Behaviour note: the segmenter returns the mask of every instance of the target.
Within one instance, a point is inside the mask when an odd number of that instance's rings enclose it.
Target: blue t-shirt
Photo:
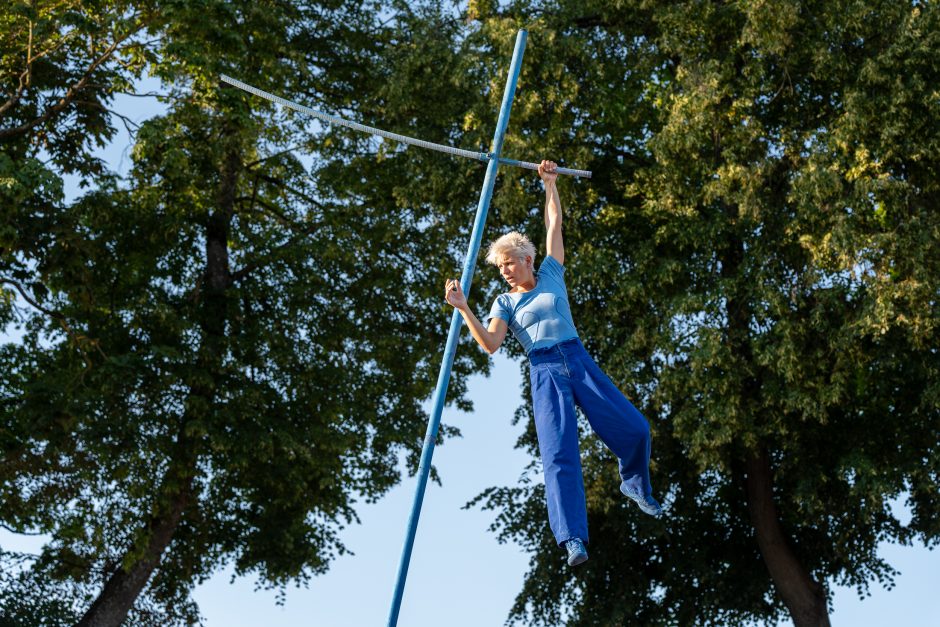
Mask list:
[[[508,293],[498,296],[492,306],[487,322],[494,317],[505,320],[508,326],[527,354],[533,349],[549,347],[561,342],[579,337],[573,323],[564,277],[565,269],[554,257],[546,256],[539,267],[536,286],[532,290],[522,293]]]

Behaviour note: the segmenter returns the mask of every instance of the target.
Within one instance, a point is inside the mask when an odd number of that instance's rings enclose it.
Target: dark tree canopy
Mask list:
[[[519,4],[483,20],[482,30],[512,15],[521,23],[538,15],[545,62],[528,65],[540,90],[562,94],[544,113],[513,121],[552,132],[548,153],[571,154],[588,145],[596,175],[590,186],[561,188],[567,201],[566,244],[575,318],[588,346],[653,424],[653,485],[669,505],[663,521],[643,520],[617,492],[615,459],[592,436],[583,441],[592,545],[591,565],[570,576],[549,538],[538,485],[492,489],[483,501],[499,513],[494,527],[533,552],[532,566],[511,618],[551,625],[669,624],[736,624],[777,619],[786,611],[797,625],[828,625],[826,584],[834,582],[858,586],[889,582],[894,571],[876,553],[880,541],[937,545],[940,508],[938,266],[940,262],[940,103],[936,89],[940,64],[940,13],[935,6],[914,2],[566,3],[557,11]],[[914,517],[903,525],[888,502],[904,494]],[[536,454],[533,429],[523,444]]]
[[[439,112],[423,117],[417,132],[445,140],[452,131],[447,80],[462,81],[461,74],[427,80],[434,55],[453,51],[458,23],[407,7],[355,2],[210,2],[18,4],[2,8],[5,106],[0,112],[4,203],[0,269],[4,290],[3,325],[17,324],[23,340],[0,347],[0,522],[13,531],[49,534],[51,540],[36,560],[5,554],[3,615],[29,622],[41,605],[50,624],[117,625],[130,613],[134,623],[192,622],[198,613],[188,596],[193,586],[226,562],[274,587],[320,574],[343,549],[336,532],[356,520],[355,503],[376,499],[399,480],[402,452],[414,467],[427,419],[420,405],[433,388],[445,321],[437,287],[454,263],[450,241],[461,229],[436,208],[458,215],[472,207],[474,184],[446,175],[420,185],[401,173],[420,157],[290,115],[217,82],[223,72],[329,111],[410,126],[415,112],[402,109],[395,93],[405,90],[439,101]],[[144,123],[134,136],[132,171],[122,180],[108,173],[94,151],[116,131],[107,106],[117,92],[132,90],[144,71],[161,79],[166,113]],[[455,365],[451,398],[466,408],[465,374],[486,368],[485,356],[464,352]],[[81,175],[87,191],[70,201],[61,193],[63,174]],[[365,185],[361,163],[384,163]]]
[[[343,548],[336,533],[355,519],[356,502],[378,498],[399,479],[399,454],[416,455],[426,421],[419,404],[433,388],[447,316],[438,286],[460,266],[481,165],[319,126],[217,82],[222,72],[314,107],[418,137],[484,150],[490,140],[515,31],[526,26],[531,34],[504,151],[509,157],[555,156],[595,172],[591,182],[562,182],[568,274],[576,322],[589,349],[650,420],[654,434],[653,484],[669,509],[661,522],[642,518],[617,493],[615,459],[592,437],[582,442],[593,547],[591,561],[571,578],[550,538],[538,485],[493,488],[480,501],[496,512],[495,531],[532,552],[531,568],[509,619],[538,625],[739,624],[791,616],[798,625],[827,625],[827,584],[889,582],[893,571],[876,553],[881,541],[935,545],[940,537],[938,332],[940,109],[940,12],[921,2],[682,2],[469,2],[463,11],[436,2],[71,2],[12,3],[0,8],[0,282],[0,325],[19,324],[24,338],[0,349],[0,524],[17,531],[50,533],[52,540],[37,560],[4,553],[0,609],[14,617],[42,611],[50,624],[118,624],[129,611],[136,623],[188,622],[198,616],[188,592],[225,562],[273,587],[322,573]],[[108,172],[95,152],[115,134],[114,94],[133,90],[145,72],[160,79],[167,110],[135,132],[132,171],[122,179]],[[502,169],[485,237],[516,227],[541,240],[540,185],[530,173]],[[465,374],[487,368],[486,356],[464,335],[449,396],[464,407]],[[471,299],[482,311],[500,286],[480,274]],[[902,525],[887,503],[905,494],[914,518]],[[81,176],[86,192],[66,200],[62,176]],[[519,444],[537,454],[533,427]]]

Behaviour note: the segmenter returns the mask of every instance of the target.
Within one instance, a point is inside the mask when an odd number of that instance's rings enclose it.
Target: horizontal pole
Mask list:
[[[221,80],[243,90],[289,108],[312,116],[325,122],[342,126],[358,131],[379,136],[399,142],[439,151],[480,161],[488,161],[489,155],[483,152],[470,151],[425,141],[353,122],[334,116],[320,112],[262,90],[226,75],[220,75]]]
[[[326,123],[339,125],[358,131],[378,136],[395,141],[470,159],[483,162],[487,162],[493,157],[493,153],[466,150],[454,147],[418,139],[350,121],[338,117],[323,113],[252,86],[229,76],[223,74],[219,76],[222,81],[252,94],[263,98],[287,108],[312,116]],[[532,170],[537,170],[539,164],[530,162],[512,160],[500,157],[499,162],[505,164]],[[586,178],[590,178],[592,173],[588,171],[557,167],[557,174]]]
[[[537,171],[539,168],[540,163],[521,161],[500,157],[499,163]],[[588,171],[561,167],[557,167],[555,171],[558,174],[586,178],[592,178],[592,172]]]

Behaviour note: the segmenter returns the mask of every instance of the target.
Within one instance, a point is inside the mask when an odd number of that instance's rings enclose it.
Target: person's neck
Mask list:
[[[535,288],[536,284],[535,276],[534,275],[529,279],[519,284],[511,291],[518,293],[522,293],[530,291]]]

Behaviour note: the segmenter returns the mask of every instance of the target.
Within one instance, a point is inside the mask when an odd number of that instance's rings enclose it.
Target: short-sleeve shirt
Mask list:
[[[522,293],[508,293],[498,296],[492,306],[487,321],[493,318],[499,318],[505,320],[508,326],[527,354],[535,349],[549,347],[561,342],[579,337],[572,318],[564,277],[565,268],[554,257],[546,256],[538,269],[536,286],[532,290]]]

